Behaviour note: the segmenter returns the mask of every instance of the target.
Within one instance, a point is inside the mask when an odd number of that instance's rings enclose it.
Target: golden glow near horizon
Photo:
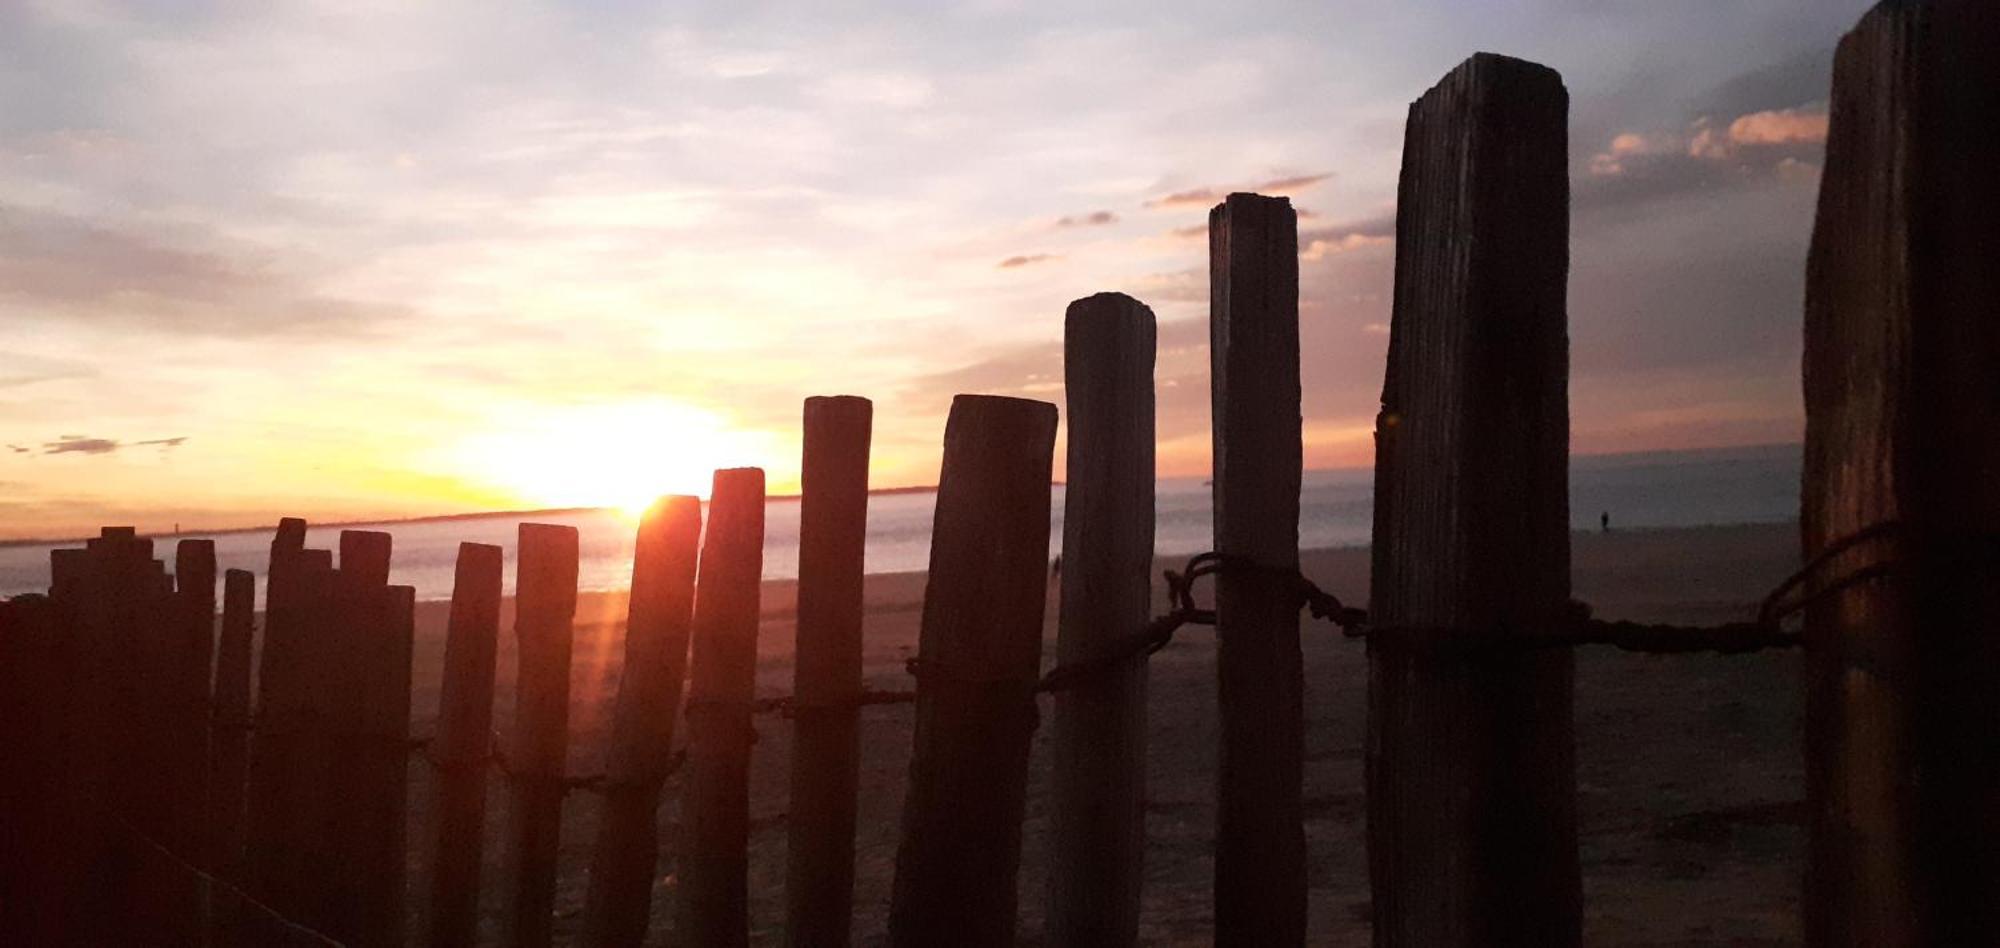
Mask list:
[[[663,399],[626,402],[538,408],[490,430],[466,437],[451,448],[450,457],[467,480],[509,491],[527,505],[542,507],[610,507],[637,516],[663,494],[708,495],[713,471],[723,467],[768,466],[784,450],[772,433],[733,429],[713,413]]]
[[[934,484],[951,397],[974,392],[1061,401],[1063,316],[1068,302],[1100,290],[1131,293],[1158,314],[1157,463],[1161,476],[1205,476],[1209,463],[1207,211],[1231,190],[1288,195],[1299,212],[1302,413],[1309,466],[1367,464],[1394,295],[1393,223],[1406,104],[1486,37],[1529,56],[1559,48],[1567,86],[1592,102],[1573,139],[1571,438],[1578,453],[1794,441],[1803,415],[1796,374],[1800,281],[1825,127],[1824,74],[1770,68],[1828,48],[1851,19],[1816,4],[1740,4],[1723,18],[1662,4],[1620,6],[1614,31],[1562,9],[1444,0],[1386,5],[1367,17],[1324,4],[1172,5],[1171,16],[1079,8],[1056,17],[998,2],[909,10],[733,5],[695,15],[675,4],[215,4],[196,16],[164,16],[155,3],[31,1],[0,6],[0,59],[34,79],[0,85],[0,408],[0,537],[86,536],[105,524],[222,529],[297,517],[350,521],[556,506],[642,507],[660,493],[706,493],[715,467],[764,466],[773,495],[798,489],[801,400],[841,392],[874,398],[872,486]]]

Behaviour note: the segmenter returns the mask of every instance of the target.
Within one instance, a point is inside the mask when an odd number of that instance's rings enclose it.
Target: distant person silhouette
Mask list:
[[[1607,511],[1601,513],[1600,520],[1601,532],[1609,533],[1609,515]]]

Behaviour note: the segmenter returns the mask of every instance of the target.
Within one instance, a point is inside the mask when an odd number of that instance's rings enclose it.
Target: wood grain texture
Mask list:
[[[1994,534],[2000,521],[2000,271],[1993,264],[2000,239],[2000,14],[1991,3],[1937,0],[1880,4],[1842,41],[1836,57],[1826,162],[1808,266],[1805,320],[1804,385],[1808,418],[1801,524],[1803,551],[1809,558],[1865,527],[1898,522],[1902,532],[1836,557],[1819,580],[1886,563],[1899,564],[1893,574],[1823,600],[1807,611],[1807,765],[1810,831],[1806,909],[1808,944],[1879,946],[1988,943],[2000,926],[2000,584],[1995,584]]]
[[[1214,458],[1214,550],[1276,570],[1295,569],[1302,455],[1299,370],[1297,232],[1296,214],[1286,199],[1234,193],[1210,212],[1210,345]],[[1216,579],[1216,629],[1221,741],[1218,764],[1215,888],[1217,945],[1286,946],[1304,942],[1306,881],[1302,806],[1303,752],[1303,699],[1298,606],[1281,577],[1263,572],[1229,571]]]
[[[503,571],[503,549],[495,545],[464,543],[459,546],[447,631],[437,729],[429,751],[435,769],[434,828],[427,943],[440,948],[470,948],[477,939],[480,871],[482,864],[489,756],[492,750],[492,720]]]
[[[890,943],[905,948],[950,944],[975,948],[997,948],[1014,944],[1021,835],[1029,752],[1037,718],[1033,689],[1038,677],[1047,580],[1055,405],[998,396],[960,395],[954,399],[947,425],[920,632],[915,734],[890,911]]]
[[[666,779],[687,666],[702,515],[699,497],[677,496],[663,498],[643,515],[636,540],[625,639],[625,653],[606,764],[602,812],[592,858],[585,906],[584,943],[601,946],[636,946],[644,942],[651,913],[651,897],[658,872],[658,814],[661,786]]]
[[[1438,630],[1443,637],[1503,636],[1560,621],[1569,597],[1566,281],[1568,261],[1567,95],[1558,73],[1533,63],[1480,53],[1455,69],[1410,108],[1399,193],[1394,313],[1377,439],[1367,766],[1368,826],[1375,943],[1381,946],[1577,945],[1581,937],[1580,880],[1576,842],[1572,656],[1567,650],[1471,659],[1398,649],[1399,630]]]
[[[1155,505],[1154,368],[1157,326],[1151,309],[1127,295],[1104,292],[1072,303],[1066,312],[1064,362],[1068,431],[1063,550],[1056,657],[1058,664],[1094,661],[1125,648],[1150,621]],[[1053,701],[1052,800],[1047,942],[1052,946],[1122,946],[1136,943],[1143,874],[1147,665],[1143,657],[1084,685],[1056,694]]]
[[[748,779],[755,731],[751,720],[760,608],[765,494],[764,472],[754,467],[715,471],[696,587],[687,713],[688,753],[682,801],[683,835],[677,872],[679,887],[675,937],[682,943],[734,948],[748,942]]]
[[[804,402],[794,694],[794,735],[787,834],[786,941],[795,948],[842,948],[850,942],[858,770],[858,698],[862,690],[862,627],[872,402],[856,396],[812,397]]]
[[[505,892],[507,907],[503,917],[505,944],[519,948],[544,948],[551,943],[561,815],[567,769],[569,693],[578,575],[578,533],[574,527],[526,523],[520,525],[516,591],[517,679],[513,738],[507,752],[511,769],[507,832],[510,877]]]

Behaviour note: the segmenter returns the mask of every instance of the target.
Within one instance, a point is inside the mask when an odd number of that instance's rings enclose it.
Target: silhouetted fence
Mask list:
[[[761,470],[717,471],[705,534],[698,500],[669,497],[640,524],[618,696],[602,775],[567,772],[578,537],[569,527],[521,525],[515,627],[520,650],[510,737],[492,734],[502,550],[461,546],[434,737],[411,740],[412,591],[392,584],[389,535],[345,530],[337,551],[306,549],[303,521],[283,522],[272,543],[259,650],[250,573],[228,572],[217,631],[213,546],[182,540],[171,576],[149,541],[122,527],[52,556],[50,593],[0,603],[1,940],[11,944],[402,944],[409,936],[409,754],[433,767],[426,942],[462,946],[477,941],[488,777],[507,789],[500,928],[506,945],[551,943],[562,809],[577,790],[602,795],[580,931],[589,945],[639,945],[653,919],[663,791],[681,774],[675,934],[691,946],[747,943],[748,771],[757,716],[781,710],[793,725],[786,932],[790,945],[846,945],[851,924],[860,707],[913,702],[916,725],[889,923],[892,945],[1013,943],[1024,799],[1039,696],[1056,692],[1047,942],[1071,947],[1136,941],[1144,853],[1145,659],[1188,621],[1216,626],[1220,725],[1214,894],[1217,944],[1296,946],[1305,941],[1301,610],[1368,642],[1367,796],[1372,912],[1378,945],[1577,944],[1581,939],[1571,648],[1592,643],[1663,653],[1807,646],[1811,846],[1805,921],[1813,944],[1973,943],[2000,929],[2000,606],[1993,569],[2000,505],[2000,271],[1987,260],[2000,238],[2000,14],[1970,0],[1880,6],[1841,45],[1807,293],[1804,566],[1745,623],[1692,629],[1598,621],[1569,599],[1566,90],[1551,69],[1484,53],[1465,62],[1410,108],[1398,212],[1394,316],[1377,436],[1372,618],[1320,591],[1296,571],[1301,454],[1296,216],[1286,199],[1232,194],[1210,215],[1215,549],[1168,578],[1169,614],[1151,618],[1154,315],[1136,299],[1105,293],[1072,304],[1064,328],[1070,427],[1056,667],[1042,663],[1055,406],[1021,399],[959,395],[947,424],[913,692],[868,691],[862,681],[862,583],[872,405],[852,396],[806,401],[794,695],[754,698],[765,494]],[[1198,606],[1191,584],[1214,577],[1214,608]]]

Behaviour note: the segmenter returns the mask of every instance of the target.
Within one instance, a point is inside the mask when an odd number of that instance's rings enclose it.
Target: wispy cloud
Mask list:
[[[1059,255],[1044,253],[1031,254],[1010,256],[1000,261],[997,266],[1003,269],[1011,269],[1029,266],[1060,259]]]
[[[165,333],[240,336],[305,335],[319,336],[364,334],[380,323],[406,314],[407,306],[363,301],[319,290],[308,275],[286,266],[278,251],[226,246],[224,241],[202,242],[188,234],[149,233],[131,225],[108,224],[35,208],[0,205],[0,305],[10,301],[23,306],[23,317],[140,327]]]
[[[1302,229],[1299,234],[1300,257],[1309,260],[1318,260],[1330,255],[1370,246],[1385,245],[1394,240],[1396,224],[1393,212],[1340,224]]]
[[[91,455],[107,455],[126,448],[145,446],[156,446],[166,449],[178,447],[188,440],[188,436],[183,436],[127,442],[114,439],[76,435],[63,435],[58,440],[44,443],[40,453],[46,455],[72,454]],[[16,453],[25,453],[29,450],[21,446],[7,445]]]
[[[1118,222],[1118,216],[1110,210],[1098,210],[1087,214],[1075,215],[1066,215],[1060,218],[1055,223],[1055,227],[1063,229],[1109,225]]]
[[[1332,172],[1312,174],[1283,176],[1240,187],[1208,186],[1177,191],[1146,201],[1145,207],[1160,209],[1191,207],[1209,207],[1222,201],[1229,193],[1245,191],[1270,195],[1290,195],[1306,190],[1333,177]]]

